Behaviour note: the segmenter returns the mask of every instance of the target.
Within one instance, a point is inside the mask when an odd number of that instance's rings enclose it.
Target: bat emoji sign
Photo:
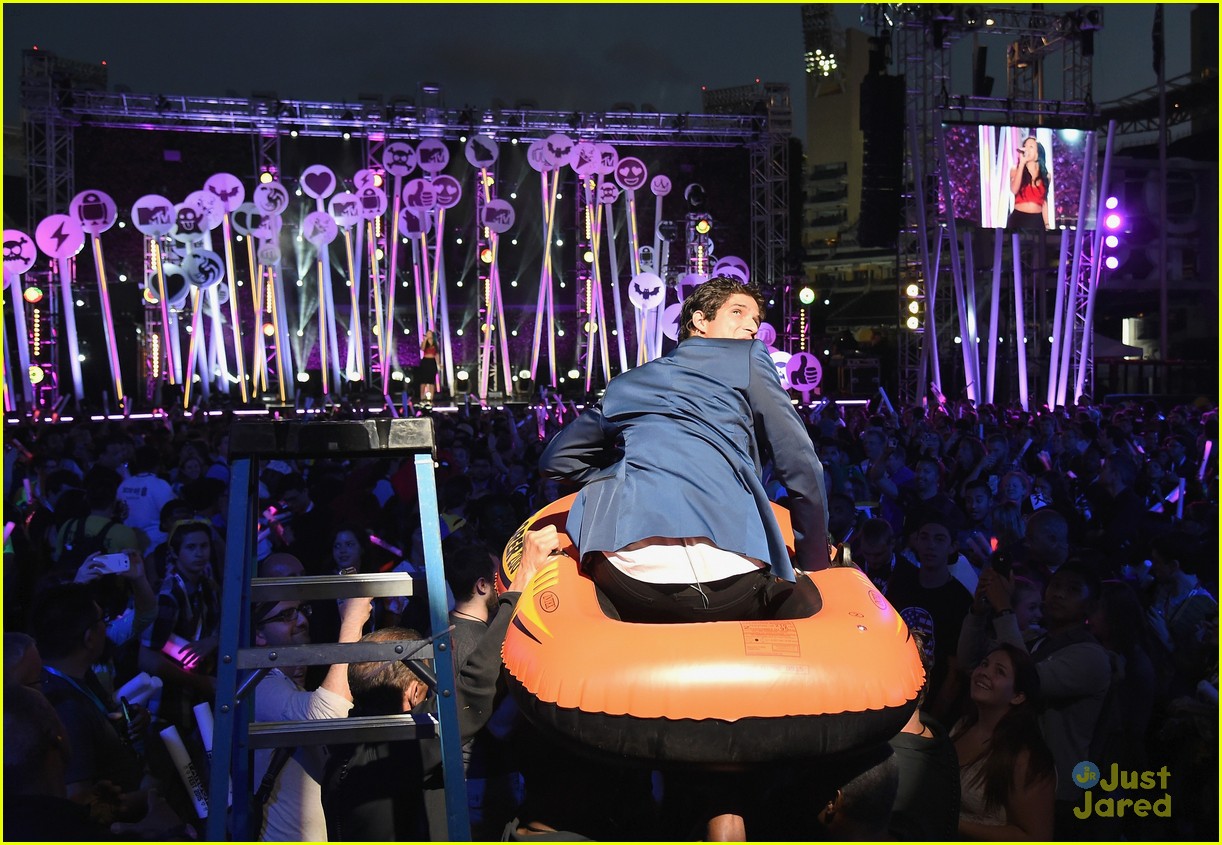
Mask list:
[[[650,310],[657,307],[663,302],[665,286],[661,278],[653,273],[643,272],[633,277],[629,283],[628,296],[633,305],[639,310]]]

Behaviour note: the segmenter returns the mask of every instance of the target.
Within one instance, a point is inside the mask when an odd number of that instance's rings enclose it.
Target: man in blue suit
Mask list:
[[[582,554],[582,565],[625,621],[678,622],[768,618],[787,614],[781,607],[794,591],[795,571],[760,478],[767,462],[788,492],[799,569],[814,571],[828,566],[827,509],[822,465],[763,344],[755,340],[764,303],[756,289],[729,278],[716,277],[696,288],[683,303],[679,346],[666,356],[615,377],[608,385],[603,400],[562,430],[545,451],[539,465],[546,476],[568,479],[583,485],[568,517],[567,530]]]

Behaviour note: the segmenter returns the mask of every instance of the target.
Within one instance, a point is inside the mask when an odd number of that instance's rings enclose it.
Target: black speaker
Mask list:
[[[863,247],[894,247],[900,223],[900,216],[904,154],[905,96],[905,76],[868,75],[862,81],[860,107],[860,125],[863,135],[863,156],[861,210],[858,226],[858,242]]]

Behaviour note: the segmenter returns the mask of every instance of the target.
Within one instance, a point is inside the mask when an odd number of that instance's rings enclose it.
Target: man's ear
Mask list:
[[[254,627],[254,644],[261,647],[268,645],[268,643],[261,631],[260,627]]]
[[[703,311],[698,310],[693,312],[691,322],[693,329],[693,334],[703,335],[706,331],[708,320]]]
[[[479,577],[475,583],[475,589],[476,593],[482,596],[487,595],[489,591],[493,589],[493,585],[489,579],[484,577]]]

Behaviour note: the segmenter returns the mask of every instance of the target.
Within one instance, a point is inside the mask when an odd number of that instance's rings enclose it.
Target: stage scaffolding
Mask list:
[[[897,300],[899,397],[904,402],[922,401],[932,396],[931,383],[953,398],[963,394],[977,402],[1007,403],[1013,398],[1005,385],[994,385],[991,368],[982,367],[981,334],[992,344],[995,338],[976,323],[975,306],[983,300],[997,307],[1001,274],[1020,285],[1014,306],[1016,323],[1029,314],[1021,339],[1012,331],[1007,342],[1018,344],[1020,400],[1027,406],[1029,396],[1042,402],[1046,392],[1035,384],[1041,374],[1053,380],[1054,370],[1091,374],[1088,309],[1098,277],[1092,256],[1098,253],[1095,236],[1073,238],[1074,252],[1060,251],[1061,268],[1051,266],[1046,257],[1057,253],[1057,230],[1021,243],[1020,262],[1008,254],[1016,242],[1008,234],[989,244],[995,246],[992,272],[975,269],[985,262],[970,263],[974,223],[965,228],[940,200],[950,189],[942,127],[946,123],[1094,128],[1098,121],[1091,95],[1093,39],[1104,23],[1100,6],[1084,6],[1067,13],[957,5],[887,4],[865,7],[873,13],[876,31],[893,48],[896,71],[906,79],[906,130],[902,225],[897,243],[899,288]],[[951,47],[960,39],[987,35],[1011,38],[1007,54],[1007,91],[1004,97],[983,96],[974,84],[962,94],[952,78]],[[1072,349],[1071,359],[1060,365],[1042,354],[1053,327],[1046,303],[1049,287],[1059,293],[1065,266],[1074,268],[1065,285],[1068,291],[1066,328],[1053,349]],[[916,302],[920,316],[916,329],[908,327],[910,303]],[[1091,392],[1079,375],[1075,394]],[[1036,366],[1027,371],[1024,349],[1029,351]],[[994,277],[991,295],[985,296],[990,276]],[[982,283],[979,297],[975,288],[978,275]],[[961,354],[962,362],[957,364],[952,349]],[[1059,73],[1047,74],[1059,62]]]
[[[360,96],[354,104],[283,99],[270,92],[256,92],[249,97],[170,96],[106,90],[105,71],[63,60],[49,53],[26,50],[23,85],[30,199],[27,211],[30,228],[49,214],[65,211],[75,193],[73,147],[74,130],[84,122],[92,127],[247,135],[251,138],[252,173],[238,175],[251,186],[264,174],[291,181],[281,168],[281,141],[286,137],[350,137],[362,145],[367,168],[380,169],[383,148],[394,140],[417,142],[430,137],[455,142],[477,133],[505,143],[517,138],[527,142],[560,132],[576,140],[640,147],[746,148],[749,158],[752,281],[780,283],[787,241],[790,110],[786,85],[745,86],[757,93],[747,103],[725,105],[715,114],[683,114],[620,110],[601,112],[552,111],[529,108],[445,108],[439,87],[421,85],[414,99]],[[293,398],[293,358],[286,355],[284,363],[268,358],[269,375],[276,381],[287,381],[287,397]],[[369,342],[365,362],[371,382],[393,362],[380,359],[377,343]],[[588,310],[589,292],[579,285],[562,293],[574,297],[582,314]],[[676,284],[677,265],[656,268],[671,288]],[[443,378],[454,388],[453,357],[444,355]],[[506,384],[511,374],[491,368],[493,383]],[[575,175],[565,172],[566,190],[580,190]],[[387,246],[388,233],[379,225],[375,234],[379,246]],[[583,342],[579,351],[588,358],[595,350]],[[161,327],[159,316],[151,315],[149,328]],[[146,348],[147,372],[155,370]],[[589,267],[578,267],[579,275],[589,276]]]

